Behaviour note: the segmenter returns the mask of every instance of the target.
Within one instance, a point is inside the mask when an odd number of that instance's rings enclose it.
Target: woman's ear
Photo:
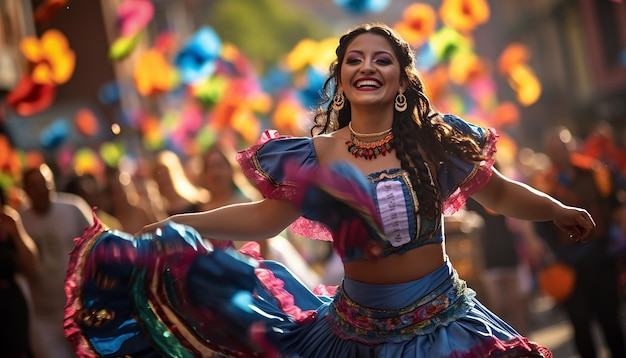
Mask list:
[[[400,80],[400,84],[399,91],[401,93],[405,93],[406,90],[408,86],[408,82],[406,78],[402,77]]]

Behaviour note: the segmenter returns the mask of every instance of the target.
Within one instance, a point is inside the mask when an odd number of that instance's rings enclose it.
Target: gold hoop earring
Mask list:
[[[395,109],[399,112],[404,112],[407,108],[407,101],[405,96],[400,91],[395,98],[395,102],[394,105]]]
[[[345,97],[342,92],[337,92],[333,99],[333,103],[332,104],[333,110],[337,111],[337,112],[341,110],[344,106],[345,102]]]

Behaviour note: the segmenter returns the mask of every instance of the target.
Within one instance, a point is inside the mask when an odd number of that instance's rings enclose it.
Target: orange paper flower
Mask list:
[[[99,124],[97,119],[93,112],[88,108],[82,108],[77,111],[75,118],[75,125],[79,133],[85,136],[90,137],[96,135],[99,129]]]
[[[486,22],[490,16],[490,9],[486,0],[444,0],[439,10],[440,16],[443,22],[450,27],[464,33],[468,33],[474,30],[479,25]]]
[[[134,73],[134,79],[137,90],[141,95],[150,96],[161,94],[172,89],[176,83],[177,73],[174,67],[169,64],[162,53],[153,49],[144,52],[138,60]]]
[[[75,55],[63,33],[55,29],[50,29],[43,34],[40,40],[34,37],[26,37],[20,43],[20,48],[25,57],[33,64],[31,75],[34,82],[38,84],[62,84],[68,81],[72,75],[75,67]]]
[[[394,28],[408,43],[415,47],[418,47],[425,43],[431,34],[435,31],[437,23],[437,18],[434,8],[428,4],[420,3],[414,3],[405,8],[401,21],[395,24]]]
[[[503,74],[507,74],[511,72],[515,66],[526,63],[530,57],[529,49],[524,45],[519,43],[512,43],[507,46],[500,56],[498,60],[498,68],[499,72]]]
[[[499,104],[494,112],[494,121],[498,127],[510,125],[514,125],[518,123],[520,118],[519,108],[513,103],[504,101]]]

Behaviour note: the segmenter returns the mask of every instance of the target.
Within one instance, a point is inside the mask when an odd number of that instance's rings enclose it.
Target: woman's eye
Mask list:
[[[347,64],[355,64],[360,62],[360,59],[356,58],[348,58],[346,61]]]
[[[388,65],[392,63],[392,61],[390,59],[386,58],[380,58],[376,60],[376,63],[378,63],[382,65]]]

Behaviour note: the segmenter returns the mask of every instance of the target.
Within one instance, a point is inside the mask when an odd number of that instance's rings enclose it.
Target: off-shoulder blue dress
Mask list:
[[[530,341],[496,316],[475,299],[475,294],[458,275],[449,261],[430,274],[416,281],[391,285],[374,285],[347,279],[338,287],[320,286],[312,292],[283,265],[260,257],[257,244],[248,244],[238,251],[225,245],[212,245],[192,228],[172,223],[154,233],[137,237],[104,227],[96,218],[95,224],[76,240],[76,249],[72,252],[66,283],[67,302],[65,324],[66,334],[80,356],[91,357],[406,357],[551,357],[549,350]],[[365,260],[401,253],[423,245],[444,241],[442,219],[429,220],[419,216],[419,202],[405,173],[398,168],[364,176],[349,165],[340,163],[326,167],[319,166],[312,139],[283,136],[267,130],[256,144],[237,155],[244,171],[267,198],[291,200],[304,214],[290,226],[292,230],[312,239],[330,240],[344,261]],[[434,176],[444,192],[444,214],[452,213],[463,205],[467,197],[484,185],[491,173],[492,160],[471,164],[452,158],[448,165],[437,168]],[[477,139],[490,159],[495,151],[496,134],[492,130],[472,125],[455,116],[445,115],[444,120]]]

